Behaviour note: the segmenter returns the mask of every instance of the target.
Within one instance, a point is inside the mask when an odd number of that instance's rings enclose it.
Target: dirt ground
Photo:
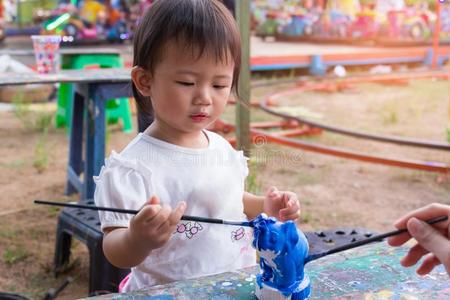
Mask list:
[[[73,247],[72,267],[58,278],[54,278],[51,271],[58,209],[33,205],[33,199],[68,200],[64,195],[67,155],[67,136],[64,131],[51,128],[44,134],[46,115],[51,114],[55,104],[38,107],[23,106],[16,115],[13,111],[0,111],[0,290],[20,293],[36,299],[41,298],[47,289],[58,286],[67,275],[75,279],[61,295],[60,299],[72,299],[87,296],[88,264],[87,251],[83,244],[76,242]],[[298,193],[303,211],[300,227],[305,231],[338,227],[363,227],[376,231],[391,230],[393,221],[407,211],[431,202],[450,203],[450,185],[448,176],[426,172],[376,165],[292,149],[262,142],[252,150],[250,182],[252,191],[262,192],[272,185]],[[445,142],[449,93],[448,82],[427,80],[413,81],[407,86],[385,86],[366,84],[335,94],[307,93],[295,95],[282,100],[280,104],[293,110],[300,105],[312,115],[319,117],[321,121],[365,131]],[[306,138],[311,142],[397,158],[445,162],[450,164],[450,156],[448,152],[390,145],[341,136],[324,132],[321,136]],[[133,138],[133,134],[123,134],[118,126],[111,126],[108,132],[108,153],[113,149],[119,151]],[[252,96],[256,99],[289,86],[285,85],[254,89]],[[254,111],[252,117],[254,121],[277,119],[260,112]],[[225,114],[225,119],[232,120],[234,108],[230,107]]]

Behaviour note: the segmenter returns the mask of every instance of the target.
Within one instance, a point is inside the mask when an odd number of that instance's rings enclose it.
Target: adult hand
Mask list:
[[[400,218],[394,225],[397,229],[407,228],[408,232],[388,239],[388,243],[392,246],[398,246],[402,245],[413,237],[418,243],[410,249],[406,256],[401,259],[401,264],[406,267],[414,265],[425,255],[424,259],[416,272],[421,275],[428,274],[436,266],[442,263],[450,277],[450,221],[445,221],[430,225],[422,221],[441,216],[450,216],[450,206],[435,203],[413,211]]]

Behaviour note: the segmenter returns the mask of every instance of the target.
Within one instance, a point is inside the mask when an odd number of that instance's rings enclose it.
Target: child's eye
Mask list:
[[[184,86],[193,86],[194,84],[195,83],[183,81],[176,81],[176,83]]]
[[[214,88],[219,89],[224,89],[229,87],[226,85],[213,85]]]

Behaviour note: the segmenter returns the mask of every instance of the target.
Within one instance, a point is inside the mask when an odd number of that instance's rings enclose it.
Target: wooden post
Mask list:
[[[440,28],[441,24],[440,15],[440,9],[441,1],[437,0],[436,1],[436,10],[435,8],[436,15],[436,19],[434,31],[433,42],[433,48],[432,65],[432,69],[436,69],[439,56],[439,48]]]
[[[447,128],[447,142],[449,142],[450,144],[450,63],[447,63],[447,71],[449,76],[448,77],[448,96],[448,111]]]
[[[242,64],[239,83],[238,84],[238,89],[240,97],[236,103],[236,112],[235,116],[236,120],[236,131],[237,145],[238,149],[244,150],[245,155],[249,157],[251,144],[250,137],[250,98],[251,94],[250,85],[250,0],[236,0],[235,5],[236,19],[238,23],[241,35],[242,43]]]

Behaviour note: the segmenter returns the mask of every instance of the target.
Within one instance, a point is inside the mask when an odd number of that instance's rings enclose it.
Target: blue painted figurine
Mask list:
[[[310,293],[310,282],[308,276],[304,274],[304,261],[308,254],[309,246],[306,238],[302,231],[298,230],[294,221],[280,222],[276,219],[265,214],[260,214],[257,218],[252,221],[254,228],[254,234],[253,247],[259,252],[261,273],[257,276],[256,295],[259,300],[270,299],[292,299],[299,300],[308,298]]]

